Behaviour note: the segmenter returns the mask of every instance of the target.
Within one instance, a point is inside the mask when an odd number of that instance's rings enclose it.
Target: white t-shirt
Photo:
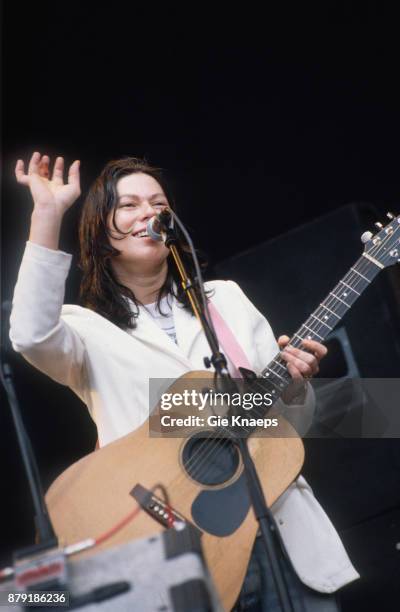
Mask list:
[[[177,342],[176,338],[176,334],[174,321],[173,317],[172,306],[169,296],[164,296],[160,301],[160,308],[157,308],[157,302],[156,302],[143,306],[150,315],[156,324],[162,329],[166,332],[173,342]]]

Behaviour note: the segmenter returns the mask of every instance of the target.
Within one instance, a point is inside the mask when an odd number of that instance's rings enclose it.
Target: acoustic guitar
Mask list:
[[[132,539],[148,537],[173,525],[177,527],[182,522],[189,522],[200,531],[205,558],[224,608],[228,610],[234,605],[242,585],[258,526],[251,510],[242,463],[235,442],[236,431],[222,427],[192,429],[187,436],[162,436],[154,421],[162,411],[159,405],[148,421],[138,429],[76,462],[57,478],[46,495],[50,516],[59,539],[67,545],[88,538],[95,538],[111,528],[138,506],[142,509],[135,518],[101,544],[102,548],[114,546]],[[368,231],[362,237],[365,247],[361,256],[291,338],[291,346],[300,347],[303,339],[310,338],[323,342],[358,298],[382,269],[400,261],[400,218],[387,213],[391,221],[374,236]],[[245,435],[269,507],[287,489],[300,472],[304,458],[303,444],[290,424],[279,418],[279,426],[260,433],[256,427],[241,427],[238,435]],[[248,416],[269,417],[278,406],[276,402],[291,380],[285,364],[278,354],[258,376],[248,371],[242,371],[244,378],[253,390],[264,389],[273,398],[272,407],[254,408]],[[167,392],[182,392],[182,388],[213,388],[214,381],[213,372],[187,372]],[[168,494],[168,502],[153,488],[160,483]],[[214,408],[207,407],[202,416],[214,414]]]

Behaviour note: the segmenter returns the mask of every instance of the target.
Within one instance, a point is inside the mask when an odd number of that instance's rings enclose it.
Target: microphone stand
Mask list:
[[[181,283],[184,290],[188,296],[193,311],[200,323],[203,329],[211,351],[211,358],[204,357],[205,366],[209,368],[212,363],[218,375],[226,382],[228,386],[232,386],[231,378],[227,366],[227,362],[225,356],[220,352],[218,342],[211,328],[198,298],[193,284],[187,273],[176,245],[177,241],[174,230],[168,228],[165,244],[169,248],[181,277]]]
[[[283,546],[272,512],[267,506],[255,465],[248,449],[247,440],[239,435],[233,439],[241,454],[247,482],[249,496],[255,515],[260,527],[261,533],[272,572],[282,612],[294,612],[293,605],[280,561],[278,552]],[[211,358],[205,357],[204,362],[206,367],[214,366],[217,374],[222,380],[225,388],[228,392],[238,388],[229,373],[225,356],[220,352],[218,340],[210,326],[205,313],[199,300],[192,282],[188,275],[177,247],[178,242],[175,230],[159,215],[159,220],[163,230],[162,232],[165,244],[169,248],[181,278],[181,284],[189,299],[194,313],[202,326],[211,351]],[[199,277],[198,282],[202,282]]]

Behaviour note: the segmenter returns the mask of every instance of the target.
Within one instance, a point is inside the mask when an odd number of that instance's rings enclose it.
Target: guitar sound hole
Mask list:
[[[192,479],[203,485],[211,486],[220,485],[229,480],[235,475],[239,464],[239,454],[237,449],[231,441],[225,438],[214,438],[212,433],[208,438],[202,433],[192,437],[186,441],[182,454],[182,462],[185,469]]]

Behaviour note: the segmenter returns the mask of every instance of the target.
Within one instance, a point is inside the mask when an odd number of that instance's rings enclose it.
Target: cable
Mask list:
[[[185,238],[188,245],[190,249],[194,264],[196,272],[197,277],[197,281],[196,285],[200,292],[202,302],[204,311],[206,314],[207,321],[216,341],[219,348],[218,338],[214,327],[212,319],[210,315],[208,305],[208,301],[204,289],[204,282],[201,270],[196,252],[191,238],[183,223],[179,218],[177,214],[171,208],[171,213],[178,226]]]

